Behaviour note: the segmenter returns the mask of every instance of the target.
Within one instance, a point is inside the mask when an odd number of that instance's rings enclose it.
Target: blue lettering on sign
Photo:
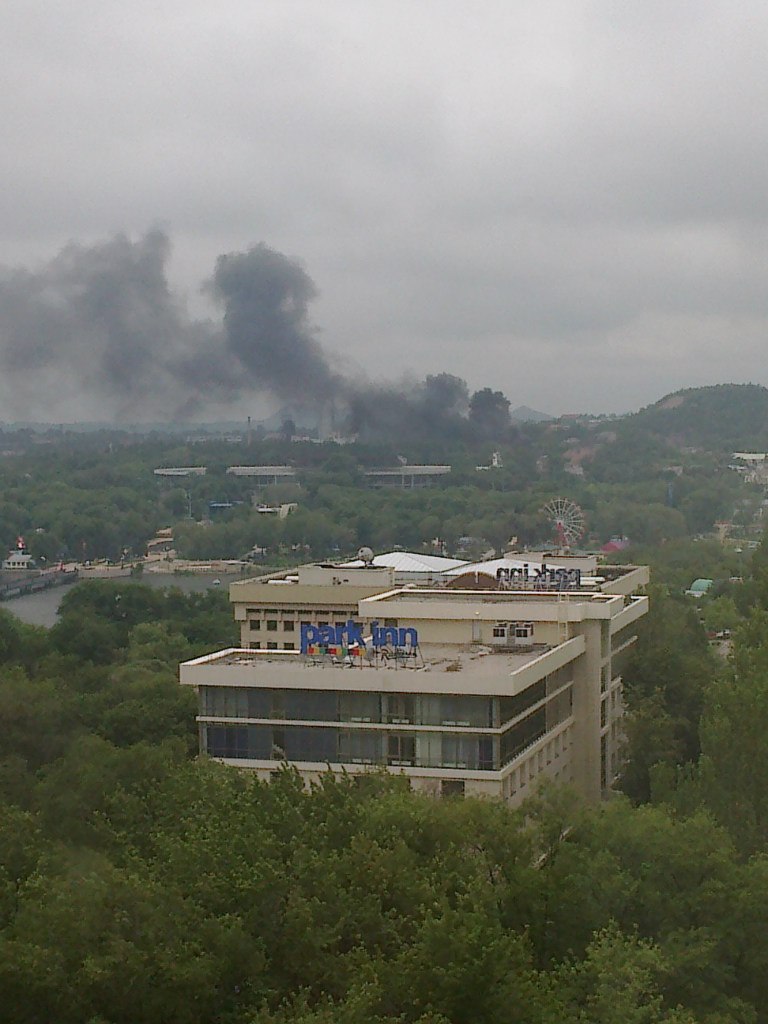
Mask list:
[[[363,648],[367,646],[362,630],[362,626],[351,619],[339,626],[302,624],[300,638],[300,651],[307,655],[314,647],[323,648],[330,647]],[[375,649],[388,646],[415,649],[418,645],[418,632],[414,627],[401,628],[390,626],[379,627],[378,622],[372,622],[371,627],[370,646]]]

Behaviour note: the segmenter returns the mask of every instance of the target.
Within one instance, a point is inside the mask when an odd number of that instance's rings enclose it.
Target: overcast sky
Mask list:
[[[765,351],[767,317],[768,4],[717,0],[462,0],[65,0],[5,0],[0,7],[0,265],[37,268],[72,240],[91,245],[122,231],[137,239],[158,225],[171,237],[170,279],[195,316],[216,314],[199,288],[212,274],[217,256],[262,243],[299,260],[320,292],[309,312],[334,360],[374,377],[399,378],[443,371],[465,376],[471,387],[501,387],[513,402],[550,411],[627,411],[681,387],[729,381],[768,382]]]

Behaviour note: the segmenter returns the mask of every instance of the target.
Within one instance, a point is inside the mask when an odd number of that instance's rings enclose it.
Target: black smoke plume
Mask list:
[[[171,244],[164,232],[154,229],[135,242],[122,234],[94,246],[68,244],[57,257],[37,270],[0,270],[0,419],[108,419],[116,421],[198,418],[213,408],[221,414],[231,402],[261,393],[321,414],[333,406],[339,427],[366,437],[447,437],[473,429],[473,404],[464,381],[443,372],[407,388],[347,379],[334,373],[318,340],[308,312],[317,289],[300,264],[263,244],[218,258],[212,278],[203,288],[221,309],[221,322],[193,320],[168,285],[166,269]]]
[[[170,247],[166,234],[154,229],[135,242],[122,235],[93,246],[71,244],[39,270],[0,270],[0,369],[5,387],[0,418],[54,418],[58,407],[82,408],[82,419],[95,416],[118,420],[164,419],[202,412],[211,402],[221,404],[261,391],[288,400],[314,393],[318,401],[327,397],[334,380],[308,319],[308,306],[316,291],[310,278],[297,263],[261,244],[247,252],[220,256],[207,291],[220,303],[223,315],[221,324],[192,320],[168,286],[166,268]]]

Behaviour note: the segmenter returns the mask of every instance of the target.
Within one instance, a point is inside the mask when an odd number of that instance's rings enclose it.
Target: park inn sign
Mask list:
[[[335,648],[348,651],[357,650],[361,652],[370,646],[374,649],[390,647],[414,650],[418,647],[418,631],[412,627],[379,626],[377,620],[370,624],[370,636],[364,637],[362,625],[350,619],[346,624],[330,625],[320,625],[302,624],[301,628],[300,649],[303,654],[312,654],[322,649]]]

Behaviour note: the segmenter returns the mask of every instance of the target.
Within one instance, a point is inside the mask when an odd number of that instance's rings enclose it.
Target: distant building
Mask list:
[[[613,554],[622,551],[628,547],[630,543],[629,539],[625,536],[613,536],[606,544],[601,547],[601,552],[607,554]]]
[[[374,486],[383,487],[398,487],[404,489],[424,488],[432,485],[436,478],[450,473],[452,467],[448,465],[404,465],[394,467],[366,470],[364,474],[367,481]]]
[[[168,553],[174,549],[173,528],[160,528],[154,537],[147,542],[147,554],[148,556]]]
[[[735,452],[732,456],[733,461],[729,467],[742,474],[747,483],[768,483],[768,453]]]
[[[474,468],[479,472],[503,468],[503,460],[500,452],[494,451],[491,456],[491,463],[488,465],[478,465]]]
[[[161,467],[154,469],[154,475],[161,477],[165,477],[172,478],[176,477],[181,478],[192,476],[204,476],[207,472],[207,467],[203,466],[193,466],[189,467]]]
[[[259,466],[232,466],[227,469],[227,474],[239,477],[251,478],[255,486],[264,487],[286,482],[293,482],[296,477],[296,471],[294,467],[286,465],[263,465]]]
[[[705,596],[713,585],[713,579],[700,578],[693,581],[689,588],[685,592],[686,595],[698,598]]]
[[[2,569],[6,570],[21,571],[33,569],[37,567],[33,557],[27,552],[11,550],[6,558],[2,561]]]
[[[24,571],[38,568],[32,556],[28,553],[25,540],[21,535],[17,539],[16,546],[9,551],[7,556],[3,561],[1,567],[3,570],[14,571]]]
[[[281,520],[285,518],[298,507],[298,503],[294,502],[281,503],[280,505],[271,506],[261,503],[254,498],[253,503],[255,512],[260,515],[268,515],[275,516]]]

